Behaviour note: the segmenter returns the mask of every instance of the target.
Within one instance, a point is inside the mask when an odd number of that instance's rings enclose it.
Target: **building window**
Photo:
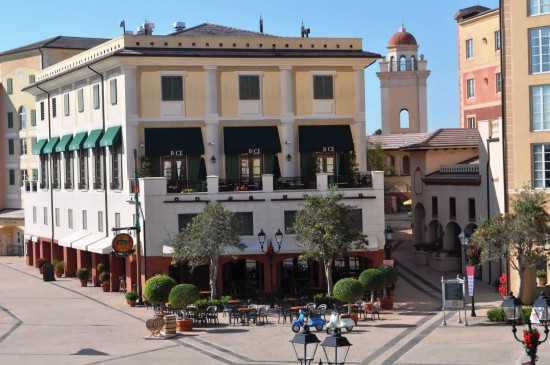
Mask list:
[[[399,71],[406,71],[407,69],[407,63],[406,58],[405,56],[401,56],[399,60]]]
[[[417,69],[417,65],[416,58],[413,56],[411,56],[411,61],[410,59],[411,65],[411,70],[416,71]]]
[[[351,209],[350,211],[350,215],[351,225],[356,229],[362,232],[363,230],[363,226],[362,209]]]
[[[103,189],[103,175],[104,171],[103,158],[105,152],[103,148],[93,148],[93,155],[94,159],[93,160],[94,166],[93,189]]]
[[[240,230],[239,234],[244,236],[249,235],[254,235],[253,228],[253,216],[252,212],[238,212],[234,214],[237,221],[240,225]]]
[[[52,163],[52,189],[59,189],[60,187],[60,157],[61,159],[60,153],[54,153],[50,155],[50,156]]]
[[[82,149],[77,151],[78,158],[79,174],[79,183],[78,188],[82,190],[87,189],[88,173],[88,150],[84,150]]]
[[[400,128],[402,129],[406,129],[410,128],[409,113],[407,109],[403,109],[400,113]]]
[[[48,209],[47,207],[43,207],[43,219],[44,225],[48,225]]]
[[[284,226],[285,234],[293,234],[295,233],[294,228],[295,221],[296,219],[296,215],[297,211],[284,211]]]
[[[84,111],[84,101],[83,88],[81,88],[77,90],[77,102],[78,112],[81,113]]]
[[[452,197],[450,197],[449,200],[449,219],[451,220],[455,220],[456,218],[456,198]]]
[[[438,216],[438,198],[434,196],[431,200],[432,200],[431,205],[432,203],[432,218],[437,218]]]
[[[82,228],[85,230],[87,230],[87,210],[83,210],[82,213]]]
[[[109,148],[111,152],[110,167],[111,176],[110,188],[113,190],[118,190],[122,189],[122,146],[113,146]]]
[[[35,82],[35,76],[36,75],[32,74],[30,75],[29,76],[29,85],[34,84]]]
[[[335,153],[331,152],[320,152],[315,154],[316,168],[315,170],[318,172],[328,173],[334,175],[335,173]]]
[[[20,170],[21,176],[21,181],[20,186],[22,186],[24,185],[24,181],[28,181],[29,180],[28,171],[26,170]]]
[[[537,189],[541,189],[550,188],[550,144],[534,144],[532,148],[533,148],[532,156],[533,164],[533,187]]]
[[[40,169],[41,173],[40,182],[40,188],[43,189],[47,189],[48,174],[47,173],[47,155],[43,154],[41,155],[40,156]]]
[[[313,85],[314,99],[319,100],[327,100],[334,99],[333,84],[333,75],[314,75],[313,78]]]
[[[54,222],[56,227],[60,227],[60,210],[59,208],[55,208],[55,222]]]
[[[529,16],[550,13],[550,0],[529,0]]]
[[[550,85],[543,85],[539,86],[531,86],[531,123],[533,131],[548,130],[550,129]]]
[[[496,30],[494,34],[495,34],[495,51],[499,51],[501,48],[501,34],[500,30]]]
[[[468,59],[473,58],[474,54],[473,43],[473,39],[467,39],[466,42],[466,58]]]
[[[37,224],[37,207],[35,206],[33,206],[32,210],[33,224]]]
[[[25,130],[26,128],[26,110],[24,106],[21,106],[19,110],[19,118],[20,124],[19,122],[20,130]]]
[[[44,101],[41,101],[40,104],[40,120],[43,121],[45,120],[45,105]]]
[[[161,159],[162,172],[163,176],[168,178],[168,184],[169,192],[180,193],[187,179],[186,166],[186,160],[185,156],[162,156]]]
[[[23,155],[27,155],[27,140],[24,138],[20,140],[20,154]]]
[[[38,179],[38,169],[32,169],[32,179],[33,181],[37,181]]]
[[[7,128],[13,128],[14,126],[13,116],[13,112],[8,112],[7,115]]]
[[[262,155],[246,154],[242,154],[239,156],[240,162],[240,179],[247,180],[260,179],[262,174],[262,159],[263,161]]]
[[[110,82],[110,104],[112,105],[116,105],[117,103],[117,80],[115,79],[111,79]]]
[[[467,82],[467,98],[474,98],[475,94],[474,81],[474,79],[468,79]]]
[[[31,152],[32,150],[36,144],[37,143],[37,139],[36,137],[32,137],[31,140]]]
[[[64,114],[65,116],[69,116],[70,114],[69,94],[70,93],[65,93],[64,96]]]
[[[9,139],[8,142],[8,154],[10,155],[14,155],[15,153],[15,140],[13,139]]]
[[[538,28],[530,29],[529,33],[530,35],[530,59],[531,73],[541,73],[550,71],[550,27],[546,27],[542,28]]]
[[[56,100],[58,100],[54,97],[51,102],[52,106],[52,118],[56,118],[57,116],[57,111]]]
[[[476,118],[474,117],[468,117],[467,120],[467,128],[472,128],[470,129],[476,128]]]
[[[496,93],[498,94],[502,92],[502,76],[501,72],[499,72],[495,74],[496,86]]]
[[[121,224],[121,217],[120,213],[115,213],[115,228],[120,228]]]
[[[9,169],[9,185],[11,186],[15,186],[15,170],[13,169]]]
[[[239,75],[239,100],[260,100],[260,75]]]
[[[410,175],[410,158],[408,155],[404,155],[402,161],[402,175]]]
[[[65,184],[64,188],[67,189],[72,189],[73,187],[73,162],[71,157],[72,153],[71,151],[66,151],[62,153],[64,154],[65,169]]]
[[[93,108],[95,109],[99,109],[100,105],[100,99],[99,88],[99,84],[94,84],[93,87]]]
[[[186,228],[192,221],[195,216],[197,216],[198,215],[194,213],[191,213],[187,214],[178,214],[178,231],[180,232]]]
[[[475,221],[476,219],[476,212],[475,199],[471,198],[469,198],[468,201],[468,207],[469,221]]]
[[[103,217],[103,213],[102,211],[98,211],[98,232],[103,232],[104,226]]]
[[[73,211],[72,209],[68,209],[68,228],[73,229]]]
[[[7,78],[6,87],[7,94],[11,95],[12,93],[13,95],[13,79],[11,78]]]
[[[31,126],[36,126],[36,109],[32,109],[30,110],[31,122]]]
[[[162,98],[163,101],[183,101],[183,76],[161,76]]]

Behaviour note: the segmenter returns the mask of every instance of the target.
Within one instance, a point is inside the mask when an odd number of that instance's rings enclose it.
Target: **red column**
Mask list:
[[[25,244],[27,249],[26,250],[27,254],[25,258],[25,261],[26,265],[31,266],[35,265],[34,264],[34,255],[33,242],[29,240],[27,240]]]
[[[76,276],[77,264],[77,252],[74,248],[64,247],[63,249],[63,253],[65,264],[65,276],[68,277],[74,277]]]

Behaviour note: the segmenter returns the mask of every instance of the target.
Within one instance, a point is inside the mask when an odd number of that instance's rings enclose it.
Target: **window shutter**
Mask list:
[[[70,105],[69,104],[69,93],[65,93],[64,96],[64,114],[65,116],[69,116],[70,113],[69,112]]]
[[[110,101],[111,105],[113,105],[117,104],[117,88],[116,79],[112,79],[110,82]]]
[[[29,84],[34,84],[35,82],[35,76],[36,75],[32,74],[30,75],[29,76]]]
[[[56,98],[52,98],[52,118],[56,118],[57,117],[56,102]]]
[[[174,77],[173,80],[173,88],[174,96],[173,94],[174,99],[179,101],[183,100],[183,82],[182,77]]]
[[[36,126],[36,109],[32,109],[30,110],[31,116],[31,126]]]
[[[11,78],[7,78],[7,86],[6,84],[7,90],[7,94],[12,94],[13,92],[13,79]]]
[[[97,84],[93,86],[93,99],[94,109],[99,109],[100,104],[99,101],[99,85]]]
[[[43,121],[45,120],[45,104],[43,100],[40,104],[40,120]]]
[[[8,123],[7,127],[9,128],[13,128],[13,112],[8,112],[7,115],[7,125]]]
[[[78,97],[78,110],[79,112],[83,112],[84,110],[84,104],[83,93],[83,89],[79,89],[77,93]]]
[[[14,141],[13,139],[9,139],[8,142],[8,151],[9,155],[14,155]]]

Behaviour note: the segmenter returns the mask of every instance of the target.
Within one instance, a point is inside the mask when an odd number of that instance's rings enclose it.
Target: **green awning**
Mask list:
[[[281,146],[277,128],[276,126],[264,126],[262,127],[224,127],[224,153],[227,154],[254,153],[281,153]]]
[[[32,154],[34,155],[38,155],[43,153],[43,149],[47,142],[47,139],[40,139],[42,140],[38,140],[32,149]]]
[[[121,144],[122,142],[122,135],[121,126],[116,126],[118,127],[109,127],[103,136],[100,141],[100,145],[101,147],[112,146],[117,146]]]
[[[72,151],[82,149],[85,141],[87,137],[87,132],[81,132],[76,134],[69,145],[69,151]]]
[[[45,146],[43,150],[44,155],[45,154],[49,154],[53,152],[59,140],[59,137],[52,137]]]
[[[90,132],[85,142],[84,143],[84,148],[95,148],[99,146],[99,144],[100,138],[103,132],[102,129],[98,129]]]
[[[150,157],[153,156],[178,155],[200,155],[204,154],[204,148],[201,128],[195,127],[188,128],[145,128],[145,155]]]
[[[68,151],[68,146],[72,139],[72,135],[70,134],[68,135],[62,136],[59,142],[55,148],[55,152],[63,152]]]
[[[299,126],[299,152],[315,152],[338,151],[348,151],[353,150],[354,146],[350,126],[348,125],[328,125],[324,126]]]

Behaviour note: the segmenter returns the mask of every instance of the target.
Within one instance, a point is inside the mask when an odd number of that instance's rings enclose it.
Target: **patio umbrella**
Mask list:
[[[201,180],[206,180],[207,171],[206,170],[206,166],[205,162],[204,157],[201,157],[200,164],[199,163],[198,179]]]
[[[273,177],[275,181],[279,178],[281,177],[281,172],[279,163],[278,156],[274,156],[272,171]]]

